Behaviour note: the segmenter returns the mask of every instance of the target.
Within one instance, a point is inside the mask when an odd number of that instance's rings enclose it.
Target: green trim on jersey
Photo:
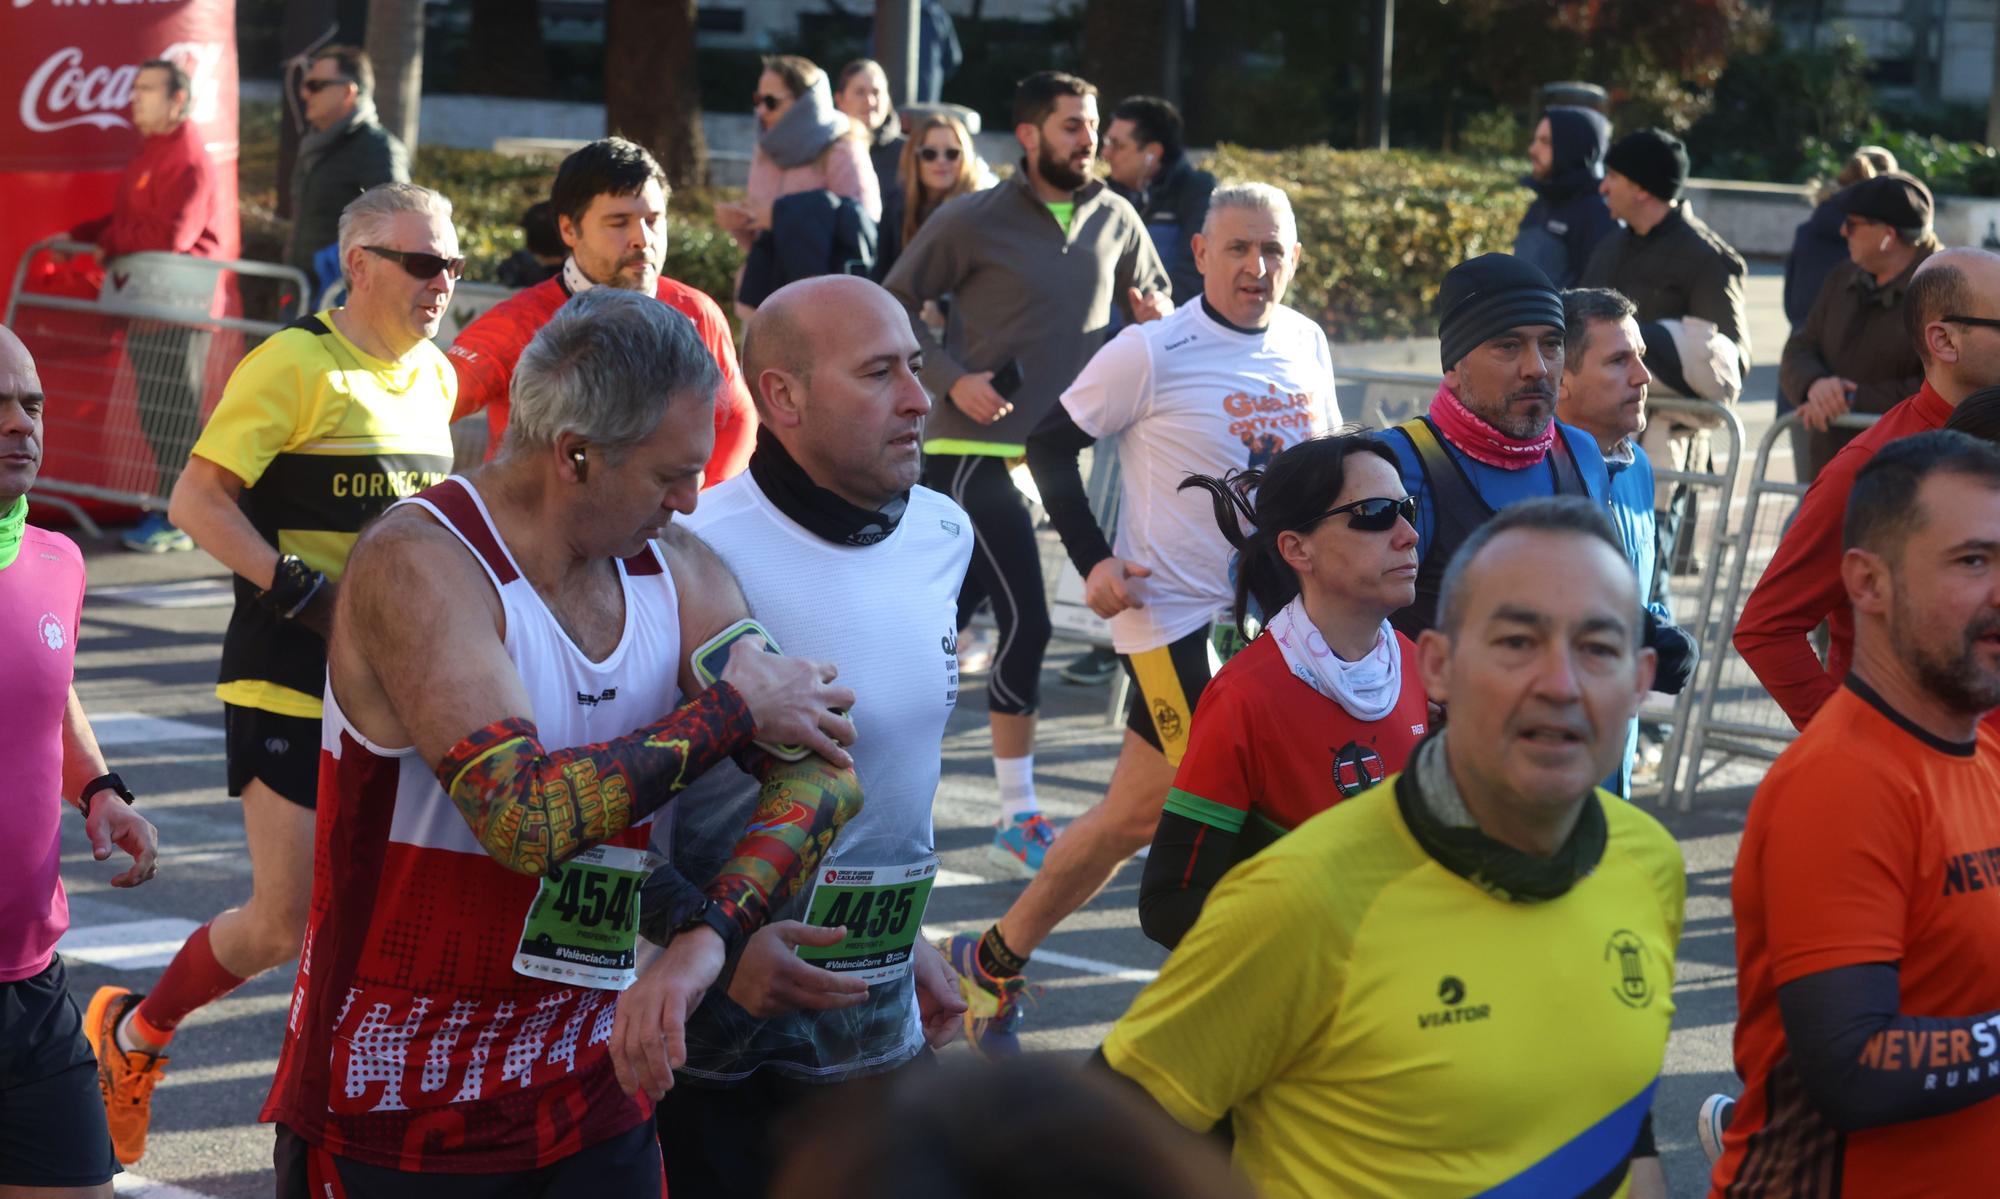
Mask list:
[[[1249,815],[1246,811],[1198,796],[1178,788],[1174,788],[1169,791],[1164,807],[1166,811],[1231,834],[1239,833]]]

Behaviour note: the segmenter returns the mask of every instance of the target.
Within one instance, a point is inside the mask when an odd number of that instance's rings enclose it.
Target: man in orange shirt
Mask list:
[[[1713,1174],[1714,1195],[1728,1197],[1934,1196],[1981,1188],[2000,1130],[2000,927],[2000,737],[1980,719],[2000,704],[2000,450],[1960,433],[1936,430],[1887,445],[1856,475],[1845,518],[1841,577],[1856,623],[1852,670],[1758,789],[1740,849],[1732,886],[1739,973],[1735,1059],[1745,1085]]]
[[[1842,449],[1817,476],[1738,619],[1733,643],[1763,685],[1800,730],[1838,688],[1849,664],[1855,628],[1841,580],[1840,525],[1856,475],[1879,449],[1896,438],[1943,427],[1957,403],[1975,390],[2000,383],[2000,255],[1972,247],[1937,252],[1919,268],[1903,298],[1905,320],[1924,364],[1925,385]],[[1824,621],[1830,625],[1830,647],[1823,667],[1807,637]]]

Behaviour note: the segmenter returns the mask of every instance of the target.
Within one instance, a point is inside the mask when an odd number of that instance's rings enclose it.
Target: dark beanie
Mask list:
[[[1678,199],[1689,172],[1689,158],[1684,144],[1671,134],[1659,129],[1646,129],[1627,134],[1611,146],[1604,156],[1605,169],[1617,172],[1652,194],[1669,202]]]
[[[1527,260],[1503,253],[1489,253],[1456,265],[1445,275],[1436,301],[1442,365],[1448,371],[1478,345],[1515,327],[1547,325],[1561,332],[1566,327],[1560,293],[1542,270]]]
[[[1907,173],[1896,171],[1878,175],[1845,188],[1834,197],[1835,206],[1845,214],[1883,223],[1897,230],[1926,230],[1931,227],[1934,210],[1933,195],[1923,183]]]

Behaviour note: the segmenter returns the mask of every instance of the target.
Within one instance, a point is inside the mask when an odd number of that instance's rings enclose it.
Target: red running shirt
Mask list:
[[[513,371],[528,343],[571,295],[561,274],[522,291],[493,307],[460,332],[446,353],[458,375],[458,402],[453,421],[486,410],[489,424],[488,459],[494,455],[502,442],[510,411],[509,390]],[[692,320],[700,337],[719,367],[723,378],[715,397],[716,442],[706,469],[704,486],[712,486],[743,471],[754,448],[757,418],[738,363],[730,328],[721,310],[707,294],[664,276],[659,279],[657,298]]]
[[[1413,644],[1399,633],[1397,637],[1402,654],[1402,693],[1395,707],[1380,721],[1362,723],[1293,674],[1271,635],[1262,635],[1229,661],[1204,688],[1193,720],[1189,744],[1166,803],[1167,811],[1230,833],[1239,833],[1253,816],[1265,826],[1264,832],[1283,834],[1313,816],[1399,772],[1427,730],[1427,698],[1418,675]]]

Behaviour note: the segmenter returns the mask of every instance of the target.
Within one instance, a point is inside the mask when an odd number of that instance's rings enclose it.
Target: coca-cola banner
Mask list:
[[[130,121],[129,96],[140,62],[161,57],[181,63],[191,76],[193,92],[190,113],[217,165],[220,257],[236,258],[241,243],[237,217],[238,79],[234,33],[234,0],[154,0],[150,3],[91,3],[84,0],[0,0],[7,6],[0,39],[0,305],[4,305],[16,263],[27,245],[110,210],[122,168],[138,149],[140,139]]]

